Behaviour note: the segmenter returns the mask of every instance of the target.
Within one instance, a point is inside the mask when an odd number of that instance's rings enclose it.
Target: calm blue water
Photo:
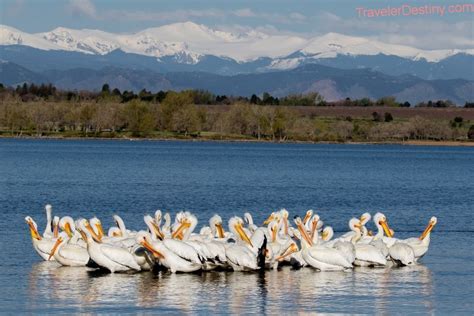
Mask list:
[[[364,313],[384,312],[389,313],[472,313],[474,290],[474,231],[473,222],[474,200],[474,148],[373,145],[342,145],[121,141],[98,141],[18,140],[0,139],[0,233],[1,239],[0,312],[137,312],[262,313],[293,313],[298,311]],[[363,269],[342,273],[319,273],[309,269],[272,271],[264,274],[223,273],[183,274],[174,275],[145,273],[133,274],[98,275],[79,268],[60,268],[54,263],[42,262],[33,250],[24,217],[31,214],[43,231],[45,224],[43,206],[51,202],[54,214],[90,217],[97,215],[107,227],[112,224],[111,215],[119,213],[131,229],[144,228],[142,215],[159,209],[174,212],[184,209],[197,213],[201,227],[213,213],[219,213],[224,220],[249,210],[260,223],[271,211],[284,206],[293,214],[302,214],[311,207],[338,232],[347,232],[347,220],[366,211],[384,211],[398,238],[418,236],[432,215],[438,216],[438,224],[433,232],[430,250],[420,266],[396,269]]]

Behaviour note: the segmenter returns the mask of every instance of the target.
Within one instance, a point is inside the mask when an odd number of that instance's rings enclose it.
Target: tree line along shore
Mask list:
[[[474,140],[474,103],[468,102],[462,107],[457,107],[448,100],[441,100],[421,102],[413,106],[407,102],[399,103],[391,96],[372,101],[367,98],[355,100],[347,99],[328,103],[317,93],[291,95],[278,99],[265,92],[262,96],[240,97],[215,95],[207,91],[196,90],[151,92],[144,90],[137,93],[112,89],[105,83],[100,92],[60,90],[51,85],[24,85],[9,89],[0,84],[0,137],[70,137],[182,139],[336,142],[415,142],[430,144],[442,143],[471,144]]]

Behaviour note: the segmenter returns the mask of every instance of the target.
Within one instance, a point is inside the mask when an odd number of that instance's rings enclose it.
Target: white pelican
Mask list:
[[[338,271],[352,268],[352,264],[348,262],[344,255],[339,250],[332,248],[322,246],[318,244],[313,244],[313,240],[318,240],[317,235],[312,240],[306,231],[304,224],[300,217],[295,217],[295,223],[301,235],[301,245],[302,249],[301,254],[303,259],[311,266],[322,271]]]
[[[151,252],[159,262],[173,273],[180,272],[192,272],[200,270],[202,267],[202,263],[198,258],[197,263],[195,257],[188,254],[196,253],[193,247],[181,242],[178,247],[174,247],[174,250],[170,250],[162,241],[154,240],[153,241],[149,233],[141,231],[135,237],[138,243]]]
[[[88,246],[82,238],[81,234],[76,230],[76,226],[74,220],[69,216],[63,216],[59,222],[59,228],[65,232],[66,232],[69,238],[68,243],[69,244],[80,246],[80,247],[85,248]]]
[[[361,266],[385,266],[387,263],[386,259],[383,253],[379,249],[372,245],[358,242],[361,239],[360,220],[356,218],[352,218],[349,222],[349,226],[351,230],[355,232],[355,233],[351,240],[354,246],[355,250],[355,258],[354,265]]]
[[[367,222],[371,219],[371,214],[367,212],[361,215],[359,219],[360,228],[361,232],[361,238],[363,238],[368,235],[368,231],[365,226]],[[352,230],[349,231],[338,238],[339,240],[350,241],[352,240],[356,233]]]
[[[133,270],[140,271],[141,269],[130,252],[123,248],[107,244],[97,243],[92,236],[92,227],[88,226],[86,221],[82,221],[80,224],[80,231],[87,243],[87,248],[90,258],[101,267],[106,269],[113,273],[117,272]]]
[[[244,221],[245,221],[247,225],[247,229],[252,233],[258,228],[258,226],[254,224],[253,218],[251,214],[249,212],[245,212],[244,215]]]
[[[224,230],[222,222],[222,218],[218,215],[216,214],[210,218],[209,223],[213,236],[217,238],[226,238],[226,233]]]
[[[49,254],[54,245],[55,241],[51,238],[41,237],[38,231],[36,222],[29,216],[25,216],[25,220],[29,227],[33,246],[36,252],[46,261],[48,262]],[[51,258],[51,261],[54,261],[54,258]]]
[[[68,243],[69,237],[67,233],[63,231],[59,235],[51,251],[49,256],[50,258],[54,256],[54,259],[62,265],[65,266],[86,266],[90,259],[87,249],[81,247],[77,245]]]
[[[267,240],[264,231],[261,229],[257,229],[252,236],[252,240],[245,232],[243,226],[243,220],[238,217],[232,217],[229,221],[229,229],[235,236],[240,238],[236,243],[229,245],[226,249],[226,253],[227,261],[234,271],[251,271],[261,269],[263,269],[265,265],[265,252]]]
[[[321,242],[324,246],[331,247],[337,249],[342,252],[342,254],[346,257],[347,261],[353,264],[355,260],[355,249],[352,243],[343,239],[337,238],[339,239],[332,239],[334,235],[334,232],[331,226],[326,226],[323,230],[321,236]]]
[[[372,237],[370,244],[374,246],[380,250],[386,257],[388,256],[395,264],[403,266],[404,265],[409,265],[415,263],[415,257],[414,252],[412,247],[407,244],[401,243],[396,239],[392,238],[393,234],[393,230],[389,226],[385,215],[379,212],[374,217],[374,222],[378,230],[376,235]],[[386,233],[387,237],[384,236]]]
[[[46,217],[46,225],[45,229],[43,233],[43,237],[46,238],[53,238],[52,223],[52,207],[50,204],[46,204],[48,205],[45,205]]]
[[[437,219],[434,215],[430,220],[427,226],[419,238],[410,238],[402,240],[398,240],[402,243],[405,243],[412,247],[414,251],[415,261],[416,262],[424,256],[427,252],[429,248],[430,240],[430,235],[432,230],[437,223]]]

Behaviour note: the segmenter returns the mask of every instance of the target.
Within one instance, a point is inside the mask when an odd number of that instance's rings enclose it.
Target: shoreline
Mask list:
[[[221,139],[209,138],[189,138],[167,137],[142,138],[124,137],[80,137],[74,136],[70,137],[52,136],[10,136],[0,135],[0,139],[17,139],[40,140],[106,140],[129,141],[172,141],[195,142],[225,142],[230,143],[234,142],[249,143],[261,143],[284,144],[332,144],[355,145],[394,145],[417,146],[432,146],[455,147],[474,147],[474,141],[446,141],[424,140],[392,141],[371,142],[357,141],[340,142],[336,141],[300,141],[296,140],[274,141],[268,140],[248,139],[226,138]]]

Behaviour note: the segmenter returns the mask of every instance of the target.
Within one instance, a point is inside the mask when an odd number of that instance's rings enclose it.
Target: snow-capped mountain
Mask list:
[[[167,56],[175,56],[176,61],[188,64],[194,64],[199,62],[203,56],[211,55],[223,58],[230,58],[240,63],[251,61],[265,57],[274,59],[267,69],[290,69],[296,67],[309,59],[333,58],[339,55],[354,56],[371,56],[380,54],[389,55],[415,60],[424,59],[429,62],[437,62],[459,53],[474,55],[474,49],[462,50],[423,50],[408,46],[388,44],[368,38],[348,36],[335,33],[329,33],[325,35],[311,38],[307,38],[291,35],[275,35],[254,31],[235,33],[212,29],[206,26],[190,22],[176,23],[148,29],[132,34],[117,34],[87,29],[77,30],[60,27],[48,32],[29,34],[8,26],[0,25],[0,45],[24,45],[43,50],[63,50],[98,55],[105,55],[117,49],[130,53],[160,58]]]

